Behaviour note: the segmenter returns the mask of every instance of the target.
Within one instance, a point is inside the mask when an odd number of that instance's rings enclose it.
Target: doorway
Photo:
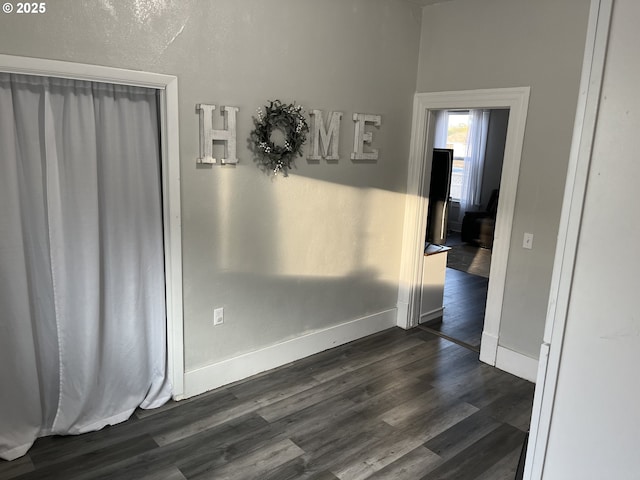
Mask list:
[[[497,211],[509,113],[509,109],[439,111],[437,128],[429,195],[430,212],[433,208],[434,183],[438,182],[447,186],[447,217],[442,223],[447,225],[447,237],[441,239],[443,245],[447,247],[447,262],[441,315],[420,324],[421,328],[450,340],[479,353],[483,328]],[[437,166],[435,154],[441,146],[453,152],[451,173],[444,177],[437,176]],[[427,224],[428,231],[433,220],[429,218]]]
[[[495,366],[498,349],[501,316],[517,186],[529,95],[529,87],[451,92],[419,93],[415,95],[414,102],[411,143],[407,189],[407,204],[405,212],[398,307],[398,326],[408,329],[418,325],[420,309],[420,295],[423,271],[424,233],[426,229],[426,212],[428,208],[428,181],[431,171],[430,154],[434,146],[436,111],[468,109],[508,109],[510,113],[508,122],[503,167],[500,179],[500,200],[496,218],[491,263],[491,276],[488,283],[485,318],[480,349],[480,360]]]

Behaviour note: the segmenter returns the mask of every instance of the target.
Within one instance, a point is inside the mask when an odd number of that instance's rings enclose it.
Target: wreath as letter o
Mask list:
[[[283,104],[279,100],[269,101],[269,105],[264,107],[264,112],[259,108],[254,121],[255,128],[251,133],[251,139],[254,145],[254,150],[257,154],[261,163],[267,170],[272,171],[277,175],[281,170],[286,176],[296,156],[302,156],[302,147],[305,141],[309,128],[300,105],[290,104]],[[274,143],[272,136],[275,130],[281,130],[285,136],[283,145]]]

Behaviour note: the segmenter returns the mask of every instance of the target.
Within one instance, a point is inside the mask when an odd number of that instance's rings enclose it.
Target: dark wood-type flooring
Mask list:
[[[447,267],[446,272],[443,304],[444,310],[442,318],[423,324],[430,330],[464,343],[472,349],[479,352],[484,322],[488,284],[488,278],[471,274]]]
[[[394,479],[512,480],[529,420],[534,385],[479,362],[476,353],[416,328],[408,332],[394,328],[209,393],[151,411],[139,411],[125,423],[81,436],[40,438],[26,456],[13,462],[0,462],[0,479],[132,479],[165,480],[203,479],[272,480],[303,479]]]

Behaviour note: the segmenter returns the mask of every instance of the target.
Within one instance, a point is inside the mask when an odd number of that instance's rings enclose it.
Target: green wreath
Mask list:
[[[277,175],[281,170],[286,176],[296,156],[302,156],[302,147],[305,142],[309,128],[300,105],[290,104],[284,104],[279,100],[269,101],[269,105],[264,107],[264,112],[259,108],[254,121],[255,128],[251,133],[251,140],[260,162],[266,170],[272,171]],[[272,137],[273,132],[279,128],[285,135],[284,145],[280,145],[273,142]]]

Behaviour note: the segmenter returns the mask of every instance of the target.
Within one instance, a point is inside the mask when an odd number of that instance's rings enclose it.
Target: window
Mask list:
[[[469,111],[448,111],[446,129],[446,148],[454,149],[454,156],[450,190],[450,197],[455,201],[460,201],[462,194],[462,188],[464,175],[465,161],[465,157],[467,150],[467,146],[469,130]]]

